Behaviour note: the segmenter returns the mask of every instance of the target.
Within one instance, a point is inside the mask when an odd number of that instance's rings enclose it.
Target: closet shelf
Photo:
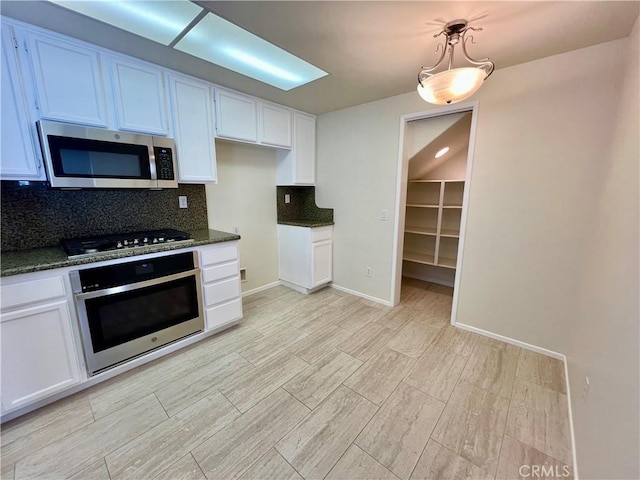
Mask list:
[[[440,236],[442,237],[446,237],[459,238],[460,234],[459,230],[449,229],[441,229]]]
[[[403,256],[403,260],[412,262],[430,265],[435,265],[435,259],[433,255],[423,253],[413,252],[409,252],[405,251]]]
[[[423,204],[414,203],[410,204],[406,204],[406,207],[417,208],[439,208],[439,205],[437,204]]]
[[[424,227],[412,226],[405,226],[405,233],[408,233],[422,235],[429,235],[433,236],[437,235],[437,229],[435,228]]]
[[[455,269],[456,267],[457,260],[455,259],[449,258],[439,257],[438,261],[438,265],[444,267],[451,268]]]

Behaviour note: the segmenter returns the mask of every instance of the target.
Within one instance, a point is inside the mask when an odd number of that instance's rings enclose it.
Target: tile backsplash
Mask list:
[[[17,182],[2,181],[0,186],[1,230],[1,250],[8,251],[58,245],[61,239],[104,234],[166,228],[174,228],[180,230],[194,230],[207,228],[206,194],[204,185],[191,185],[181,184],[178,189],[167,189],[158,191],[146,190],[80,190],[74,191],[51,189],[44,183],[33,183],[27,186],[19,186]],[[188,209],[179,209],[178,196],[188,196]]]

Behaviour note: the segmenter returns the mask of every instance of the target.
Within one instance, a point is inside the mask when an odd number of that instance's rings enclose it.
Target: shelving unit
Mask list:
[[[404,251],[403,260],[415,264],[429,265],[449,269],[456,269],[457,257],[464,189],[464,180],[409,180],[407,192]]]

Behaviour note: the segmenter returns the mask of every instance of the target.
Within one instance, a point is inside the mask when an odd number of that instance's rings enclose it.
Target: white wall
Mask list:
[[[559,352],[567,352],[579,312],[577,305],[584,300],[582,279],[586,258],[595,247],[587,247],[585,240],[594,234],[592,193],[602,188],[601,167],[612,155],[611,146],[619,101],[620,75],[628,59],[625,49],[629,39],[623,39],[496,71],[474,98],[480,102],[463,263],[459,293],[458,322]],[[415,92],[319,116],[318,121],[318,201],[335,208],[334,283],[385,300],[391,299],[393,220],[380,222],[379,209],[394,210],[400,115],[431,109]],[[578,444],[591,443],[589,463],[585,463],[583,478],[589,478],[592,463],[600,462],[599,472],[631,472],[636,468],[638,448],[631,429],[624,430],[621,441],[632,445],[623,449],[625,466],[595,453],[619,434],[614,428],[589,440],[579,437]],[[608,414],[604,400],[593,406],[595,413],[618,424],[618,416],[637,420],[637,406],[632,399],[620,402],[621,409],[617,415]],[[606,269],[599,284],[599,295],[614,303],[619,294],[630,304],[629,294],[607,288],[607,276],[618,272]],[[629,387],[606,383],[612,390],[605,395],[617,397],[638,386],[638,379],[629,379],[625,369]],[[619,349],[614,337],[599,345],[599,352]],[[373,266],[373,278],[364,277],[365,266]],[[637,363],[637,344],[628,361]],[[630,237],[621,248],[629,249],[634,240]],[[622,251],[620,257],[636,258],[633,253]],[[629,330],[637,343],[637,330]],[[635,457],[628,457],[629,451],[635,448]],[[577,434],[589,435],[590,428]]]
[[[640,89],[638,60],[640,56],[638,26],[636,21],[635,34],[629,42],[629,49],[626,55],[627,71],[609,149],[592,173],[595,179],[590,195],[590,231],[586,239],[582,267],[577,283],[579,288],[575,311],[570,320],[570,331],[567,352],[581,478],[640,478],[640,416],[638,380],[640,376],[639,330],[640,326],[639,296],[639,231],[640,227],[639,184],[640,168],[639,128]],[[591,383],[588,395],[583,399],[584,378],[588,375]]]
[[[276,186],[276,161],[275,150],[246,144],[216,141],[217,161],[219,184],[206,186],[208,222],[210,228],[231,232],[238,226],[241,237],[240,244],[240,253],[241,267],[247,269],[247,281],[242,284],[242,290],[247,291],[278,281]]]

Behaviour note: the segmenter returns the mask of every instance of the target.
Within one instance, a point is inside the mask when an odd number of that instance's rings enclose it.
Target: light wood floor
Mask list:
[[[243,324],[205,341],[10,422],[2,427],[2,478],[143,479],[398,479],[519,478],[520,465],[554,466],[560,479],[572,462],[563,366],[559,361],[449,326],[452,289],[415,281],[404,282],[401,305],[392,309],[327,288],[306,297],[281,286],[247,298]]]

